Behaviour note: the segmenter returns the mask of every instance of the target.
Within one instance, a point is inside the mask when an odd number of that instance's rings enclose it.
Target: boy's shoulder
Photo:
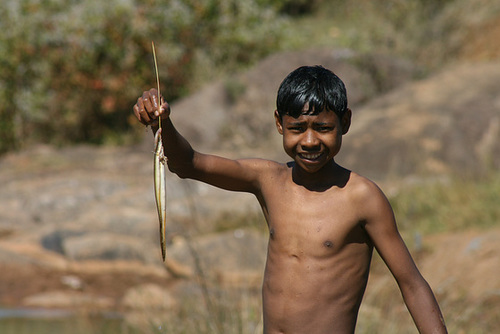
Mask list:
[[[361,202],[365,202],[371,199],[381,197],[386,198],[382,191],[376,183],[368,178],[356,173],[351,171],[349,179],[346,185],[346,189],[349,195],[353,199]]]
[[[355,208],[359,215],[360,219],[368,221],[372,218],[378,216],[382,213],[387,213],[392,212],[391,206],[386,196],[375,182],[365,177],[355,173],[351,173],[351,176],[347,185],[349,200],[350,204]]]
[[[247,158],[243,159],[239,159],[238,161],[242,164],[249,166],[254,169],[264,172],[268,171],[269,172],[281,172],[287,170],[288,168],[286,164],[281,163],[271,160],[259,158]]]
[[[246,158],[244,159],[238,159],[239,164],[243,165],[251,171],[256,174],[261,181],[265,180],[269,178],[273,178],[279,175],[285,175],[290,168],[285,164],[281,163],[271,160],[259,158]]]

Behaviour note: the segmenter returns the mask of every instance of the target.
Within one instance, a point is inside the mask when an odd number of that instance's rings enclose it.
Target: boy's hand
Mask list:
[[[168,118],[170,114],[170,107],[168,103],[164,101],[163,96],[160,96],[161,102],[161,106],[158,111],[158,93],[156,89],[153,88],[148,91],[144,91],[142,96],[138,98],[137,102],[133,108],[134,113],[138,120],[145,125],[149,125],[154,126],[158,124],[158,118],[161,114],[161,118],[164,119]]]

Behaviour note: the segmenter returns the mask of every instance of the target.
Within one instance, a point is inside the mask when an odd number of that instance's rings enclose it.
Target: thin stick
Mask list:
[[[161,114],[160,113],[161,103],[160,98],[161,94],[160,93],[160,84],[158,68],[154,41],[152,41],[152,49],[154,61],[155,70],[157,86],[157,90],[158,96],[157,95],[158,110],[158,114]],[[161,116],[159,115],[159,129],[161,129]]]

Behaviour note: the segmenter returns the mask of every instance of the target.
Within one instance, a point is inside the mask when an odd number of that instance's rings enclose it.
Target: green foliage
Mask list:
[[[476,0],[390,0],[382,1],[360,0],[356,1],[333,0],[319,2],[319,7],[315,14],[296,18],[295,23],[288,31],[288,37],[285,42],[287,47],[302,48],[310,45],[342,48],[348,48],[363,53],[387,53],[405,57],[422,65],[435,67],[446,61],[457,51],[455,45],[457,39],[451,36],[458,30],[464,29],[463,24],[467,15],[467,11],[458,11],[458,15],[450,12],[454,7],[461,8],[460,3],[478,1]],[[490,4],[496,0],[488,0]]]
[[[4,0],[0,9],[0,141],[0,153],[36,142],[61,144],[80,141],[101,143],[115,134],[130,131],[132,106],[141,91],[155,85],[151,51],[151,40],[156,42],[163,93],[170,101],[185,94],[198,70],[208,65],[211,74],[222,68],[234,68],[241,64],[248,64],[279,47],[279,37],[284,20],[280,18],[270,1],[200,0],[139,1],[129,0]]]
[[[268,4],[276,8],[279,12],[294,16],[297,16],[310,13],[317,9],[324,0],[263,0],[259,3]]]
[[[3,0],[0,12],[0,153],[38,142],[60,144],[79,142],[120,142],[138,130],[131,115],[131,109],[141,91],[155,86],[150,41],[156,42],[163,93],[170,102],[221,73],[233,72],[256,61],[270,53],[283,49],[302,49],[311,47],[350,48],[359,52],[385,52],[405,56],[421,64],[437,67],[453,55],[466,35],[458,33],[469,19],[467,0],[390,0],[386,1],[302,0],[106,0]],[[499,11],[494,0],[487,0],[487,11]]]

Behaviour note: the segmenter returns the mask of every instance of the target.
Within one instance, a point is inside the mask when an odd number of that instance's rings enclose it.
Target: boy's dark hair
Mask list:
[[[306,103],[309,103],[308,110],[305,114],[317,114],[325,109],[333,111],[341,118],[347,109],[347,97],[345,85],[340,78],[331,71],[321,66],[303,66],[298,68],[292,72],[283,80],[278,91],[277,98],[277,110],[280,118],[286,115],[297,118],[304,113],[303,108]]]

